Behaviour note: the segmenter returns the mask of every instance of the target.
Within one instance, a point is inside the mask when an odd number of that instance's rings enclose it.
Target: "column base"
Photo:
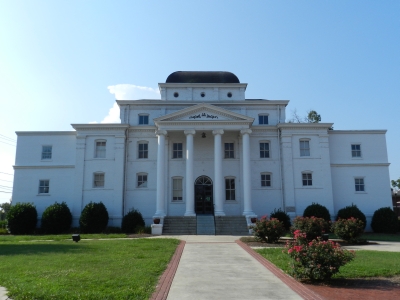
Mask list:
[[[226,214],[222,211],[215,211],[214,214],[216,216],[225,216]]]
[[[244,216],[253,216],[256,214],[252,211],[245,211],[241,214]]]
[[[191,216],[196,216],[196,213],[193,211],[188,211],[186,212],[185,212],[184,216],[187,216],[190,217],[188,216],[193,217]]]

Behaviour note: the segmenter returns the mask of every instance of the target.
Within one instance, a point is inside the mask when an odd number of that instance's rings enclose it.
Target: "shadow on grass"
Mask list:
[[[27,243],[21,244],[0,244],[0,256],[5,255],[35,255],[43,253],[43,254],[50,253],[80,253],[87,252],[90,247],[89,245],[73,243],[69,244],[64,243],[62,244],[59,243],[55,244],[25,244]]]
[[[396,290],[400,291],[400,276],[396,276],[391,278],[373,278],[367,279],[369,278],[343,279],[332,279],[328,282],[324,283],[315,283],[305,282],[306,284],[310,284],[318,286],[328,286],[334,288],[352,289],[356,289],[387,290]]]

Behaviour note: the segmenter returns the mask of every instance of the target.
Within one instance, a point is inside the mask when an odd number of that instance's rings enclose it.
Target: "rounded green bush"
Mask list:
[[[290,217],[287,213],[283,211],[279,208],[277,211],[275,208],[273,212],[271,212],[270,216],[271,220],[273,218],[279,219],[278,220],[283,223],[285,229],[288,230],[290,229],[291,225]]]
[[[98,203],[91,202],[86,205],[82,211],[79,221],[81,233],[100,233],[105,230],[108,223],[109,217],[107,210],[105,206],[102,202]]]
[[[143,228],[145,225],[145,223],[141,213],[138,211],[134,209],[132,209],[123,217],[121,227],[122,232],[127,233],[135,233],[139,228]]]
[[[398,219],[396,213],[389,207],[384,207],[375,211],[372,218],[371,224],[371,228],[372,228],[374,232],[381,233],[395,233],[397,232],[398,224]]]
[[[70,229],[72,221],[72,215],[69,208],[65,202],[60,203],[55,203],[46,208],[42,215],[41,227],[45,233],[52,234],[57,234],[65,232]]]
[[[303,217],[310,217],[323,218],[326,222],[330,222],[331,221],[331,217],[328,209],[324,206],[313,202],[311,205],[307,206],[303,213]]]
[[[36,228],[37,220],[37,214],[36,207],[31,203],[16,203],[18,204],[12,205],[7,215],[8,225],[8,229],[11,234],[32,234]]]
[[[366,217],[356,205],[352,204],[351,206],[347,206],[339,210],[337,214],[336,221],[340,219],[348,219],[353,218],[351,217],[361,220],[364,224],[364,228],[363,226],[364,230],[366,226]]]
[[[350,242],[357,242],[359,237],[363,234],[364,230],[364,224],[361,220],[351,217],[347,219],[340,219],[333,223],[332,228],[332,230],[336,236],[345,241]]]

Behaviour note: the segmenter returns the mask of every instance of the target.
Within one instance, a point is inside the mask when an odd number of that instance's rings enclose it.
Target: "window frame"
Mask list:
[[[261,125],[269,125],[269,114],[258,114],[258,124]],[[265,117],[266,119],[266,124],[265,121]]]
[[[183,202],[183,177],[177,176],[173,177],[172,178],[172,186],[171,184],[172,190],[172,199],[171,201],[175,203],[178,202]],[[180,182],[180,187],[176,188],[175,187],[175,180],[179,180]],[[179,195],[179,191],[181,196],[175,196],[175,192],[178,192]],[[175,198],[182,198],[180,199],[173,199]]]
[[[311,156],[310,145],[310,139],[300,139],[299,142],[300,157],[309,157]],[[307,143],[308,147],[309,148],[304,148],[302,147],[303,143]],[[304,151],[306,152],[303,152]]]
[[[302,186],[304,187],[308,187],[313,186],[313,183],[312,172],[308,171],[304,171],[306,172],[302,172]],[[305,177],[306,175],[306,179]]]
[[[173,142],[172,145],[172,159],[183,159],[183,143],[181,142]],[[180,145],[181,147],[181,149],[175,149],[175,145]],[[180,152],[180,157],[179,155]],[[176,156],[174,155],[177,154]]]
[[[149,125],[149,114],[139,114],[138,117],[138,125]]]
[[[235,148],[234,144],[236,143],[232,142],[224,142],[224,159],[234,159],[235,157]],[[226,149],[227,145],[232,145],[232,149]]]
[[[259,141],[259,157],[262,159],[270,158],[271,157],[270,148],[271,148],[270,145],[270,141]],[[268,150],[262,149],[261,150],[261,145],[263,144],[267,144],[268,146]],[[263,152],[264,152],[268,153],[266,154],[268,155],[263,157],[261,153]]]
[[[365,187],[365,177],[354,177],[354,182],[355,192],[358,193],[364,193],[366,192]],[[360,182],[356,182],[360,180],[361,180],[362,182],[362,183]],[[357,188],[360,188],[361,187],[362,189],[357,190]]]
[[[93,188],[98,189],[105,188],[105,172],[100,172],[94,172],[93,175]],[[102,181],[102,185],[98,185],[98,183],[101,183]],[[98,176],[99,176],[103,177],[99,179]]]
[[[351,144],[351,155],[352,159],[361,159],[362,157],[361,143],[354,143],[356,144]],[[359,149],[353,149],[353,146],[357,147],[357,145]],[[355,154],[360,154],[358,155],[353,155]]]
[[[236,186],[235,177],[234,177],[231,176],[223,178],[225,179],[225,201],[236,201]],[[231,185],[233,180],[233,189]],[[227,184],[229,181],[229,187],[228,184]],[[229,192],[229,197],[228,195]],[[229,198],[231,199],[226,199]]]
[[[41,160],[45,160],[47,161],[52,160],[52,145],[42,145]],[[46,148],[48,148],[51,150],[49,151],[45,151]],[[49,155],[49,157],[46,157],[44,156]]]
[[[95,151],[94,158],[102,159],[106,158],[107,140],[101,139],[99,140],[95,140]],[[99,147],[98,143],[105,143],[104,146],[104,151],[100,151],[99,151],[98,147]],[[103,153],[104,152],[104,156],[99,155],[99,153]],[[102,144],[101,146],[103,146]]]
[[[264,172],[260,173],[260,180],[261,188],[271,188],[272,186],[272,173],[268,172]],[[263,180],[263,176],[269,176],[269,179],[265,178]],[[269,181],[269,185],[263,185],[263,182],[268,183]]]
[[[40,195],[49,195],[50,193],[50,180],[48,179],[41,179],[39,180],[38,193]],[[47,185],[44,183],[47,182]],[[43,189],[45,190],[42,190]]]
[[[142,172],[141,173],[137,173],[136,180],[136,188],[143,189],[148,187],[148,173]],[[144,182],[145,184],[146,185],[142,186]]]
[[[148,159],[149,145],[148,147],[149,143],[148,141],[138,141],[137,146],[138,144],[137,153],[137,158],[140,159]],[[143,146],[143,148],[147,148],[145,149],[141,149],[141,146]],[[144,145],[145,145],[147,146],[144,147]],[[142,155],[143,157],[140,156]]]

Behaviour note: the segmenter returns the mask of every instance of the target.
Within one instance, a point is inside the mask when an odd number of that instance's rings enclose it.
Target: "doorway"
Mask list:
[[[195,210],[196,214],[213,214],[214,210],[213,199],[213,186],[212,182],[210,178],[206,176],[201,176],[196,179],[194,189],[195,197]]]

